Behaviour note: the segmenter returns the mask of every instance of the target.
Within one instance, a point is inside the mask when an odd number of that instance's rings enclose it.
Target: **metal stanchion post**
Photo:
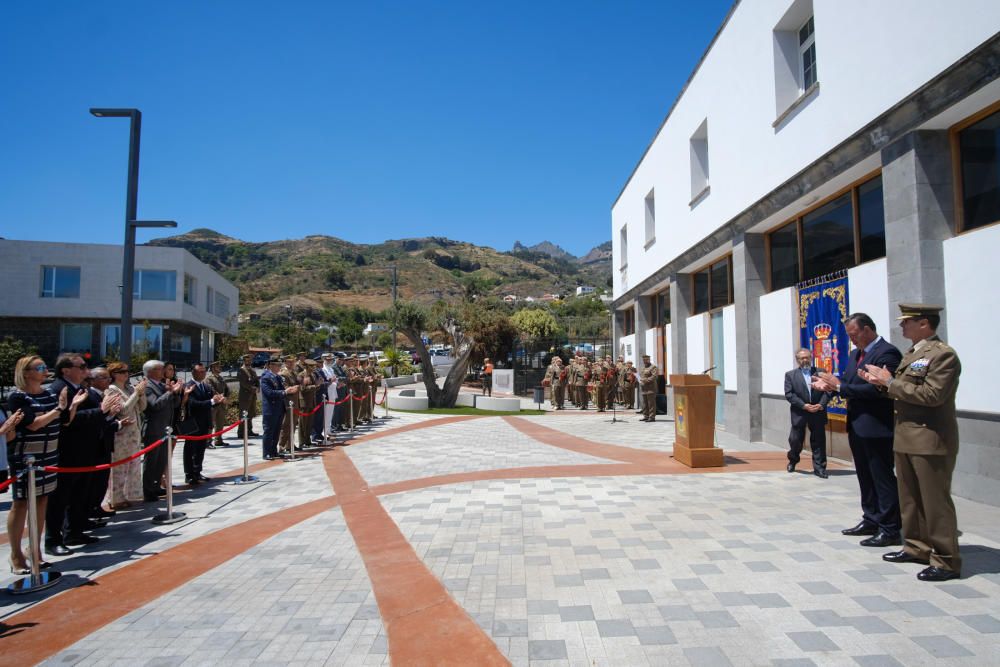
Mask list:
[[[248,468],[249,464],[248,449],[248,437],[250,422],[247,411],[242,411],[243,427],[243,460],[244,466],[243,475],[232,482],[237,485],[258,482],[259,478],[249,474]]]
[[[31,575],[8,585],[7,590],[13,594],[26,594],[49,588],[57,584],[61,578],[61,573],[51,569],[44,571],[40,571],[41,553],[37,519],[36,470],[34,456],[27,455],[24,460],[27,471],[28,479],[27,487],[28,507],[29,549],[31,553],[30,565]]]
[[[288,403],[288,449],[289,461],[293,462],[296,460],[294,438],[295,440],[295,419],[296,419],[293,400],[289,400]]]
[[[350,423],[350,430],[353,432],[355,428],[354,411],[354,393],[352,387],[349,391],[349,397],[350,399],[347,404],[349,408],[349,413],[351,418]]]
[[[155,515],[151,521],[156,524],[172,524],[186,519],[186,513],[182,512],[174,512],[173,507],[172,461],[172,453],[175,438],[172,427],[168,426],[165,430],[166,434],[163,446],[167,447],[167,463],[165,471],[167,512]]]
[[[384,413],[384,419],[388,419],[390,415],[389,411],[388,392],[388,386],[386,382],[383,387],[384,391],[383,401]]]

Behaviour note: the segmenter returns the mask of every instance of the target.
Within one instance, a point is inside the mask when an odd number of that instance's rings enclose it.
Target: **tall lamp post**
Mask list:
[[[132,346],[132,325],[136,228],[173,228],[177,226],[176,221],[137,221],[137,199],[141,121],[141,110],[129,108],[91,108],[89,113],[99,118],[130,118],[130,133],[125,221],[125,238],[123,252],[122,297],[119,359],[127,363],[131,360]]]

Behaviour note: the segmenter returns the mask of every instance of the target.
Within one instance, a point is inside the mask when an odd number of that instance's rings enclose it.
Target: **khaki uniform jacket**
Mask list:
[[[654,394],[656,391],[656,386],[658,370],[654,363],[649,365],[651,366],[641,368],[639,372],[639,381],[641,389],[641,393],[646,394]]]
[[[283,366],[278,374],[282,379],[286,388],[299,385],[300,383],[293,371]],[[292,400],[295,406],[301,410],[301,393],[298,393],[293,396],[286,396],[283,402],[287,405],[288,401]]]
[[[225,397],[229,396],[229,390],[228,385],[222,377],[218,375],[210,373],[206,378],[206,382],[212,389],[216,393],[221,394]]]
[[[955,398],[961,371],[961,363],[955,351],[935,335],[917,350],[912,348],[904,355],[886,392],[889,397],[894,399],[895,417],[894,451],[907,454],[928,455],[957,455],[959,443]]]
[[[586,363],[580,363],[577,367],[577,371],[574,380],[574,385],[582,387],[588,384],[587,376],[592,370],[590,365]]]
[[[260,383],[258,376],[254,369],[248,369],[242,365],[237,374],[239,385],[239,399],[241,406],[256,398]]]
[[[563,367],[552,362],[547,369],[545,379],[549,380],[551,387],[555,388],[560,386],[562,383],[560,379],[560,375]]]

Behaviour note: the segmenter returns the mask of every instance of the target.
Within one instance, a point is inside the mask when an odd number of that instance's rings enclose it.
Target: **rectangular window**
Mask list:
[[[798,31],[800,74],[799,82],[801,92],[805,91],[817,81],[816,56],[814,26],[814,21],[811,15]]]
[[[689,205],[693,207],[706,195],[709,187],[709,162],[707,120],[705,118],[690,139],[690,164],[691,186],[691,200]]]
[[[50,266],[42,266],[40,296],[44,298],[79,298],[80,292],[80,280],[81,272],[80,267]]]
[[[224,319],[228,317],[230,313],[229,308],[229,298],[222,294],[223,293],[215,292],[214,314],[218,317]]]
[[[650,325],[654,327],[662,327],[670,323],[670,314],[669,291],[664,291],[650,297],[650,308],[651,312]]]
[[[192,306],[196,306],[196,291],[197,283],[196,279],[192,276],[185,274],[184,279],[184,296],[183,294],[184,303],[188,304]]]
[[[886,256],[885,228],[882,180],[880,175],[857,188],[858,206],[860,253],[860,262],[865,262]]]
[[[132,332],[132,346],[133,354],[148,354],[153,358],[162,358],[162,334],[163,330],[161,325],[152,325],[148,327],[144,325],[133,325]],[[121,344],[120,325],[103,325],[102,344],[102,356],[118,356]]]
[[[958,132],[958,142],[961,177],[961,198],[962,210],[961,225],[963,230],[970,230],[1000,221],[1000,110],[974,124]]]
[[[170,350],[174,352],[191,353],[191,345],[192,339],[190,335],[172,334],[170,338]]]
[[[134,275],[134,283],[133,290],[134,298],[145,300],[176,301],[176,271],[135,270]]]
[[[60,351],[64,352],[87,353],[91,353],[93,324],[88,323],[67,323],[61,325],[61,330]]]
[[[620,241],[619,245],[620,251],[620,269],[627,267],[628,259],[628,249],[627,244],[628,240],[627,231],[627,224],[621,227],[620,232]]]
[[[802,220],[802,241],[804,268],[803,279],[807,280],[840,270],[854,265],[854,238],[853,217],[850,194],[846,194],[805,216]]]
[[[838,195],[832,200],[773,231],[768,236],[771,290],[782,289],[800,282],[852,267],[857,264],[885,256],[885,228],[882,181],[881,176],[877,176]]]
[[[623,336],[631,335],[635,333],[635,312],[633,307],[623,310],[617,312],[619,324]]]
[[[732,303],[732,274],[730,257],[728,256],[693,274],[693,314],[697,314],[723,307]]]
[[[214,289],[210,285],[206,289],[206,312],[213,313],[214,311],[214,299],[215,293]]]
[[[644,200],[645,224],[645,243],[644,247],[647,248],[655,242],[655,199],[654,190],[651,190]]]

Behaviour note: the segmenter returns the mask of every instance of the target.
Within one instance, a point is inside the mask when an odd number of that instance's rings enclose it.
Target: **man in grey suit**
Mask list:
[[[791,422],[787,471],[793,472],[800,459],[806,428],[810,430],[810,445],[813,461],[813,473],[820,478],[827,478],[826,436],[824,430],[827,420],[826,407],[830,398],[830,393],[812,388],[812,377],[815,372],[810,351],[804,348],[795,353],[797,368],[785,373],[784,390],[786,400],[790,403]]]
[[[145,412],[145,426],[143,430],[143,447],[147,446],[166,436],[166,428],[173,425],[175,409],[180,404],[184,387],[183,382],[175,381],[168,384],[163,381],[164,363],[157,360],[149,360],[143,366],[143,372],[147,379],[146,393],[147,405]],[[165,443],[144,455],[142,483],[144,499],[151,503],[166,493],[161,486],[161,479],[169,460],[170,453],[168,445]]]

